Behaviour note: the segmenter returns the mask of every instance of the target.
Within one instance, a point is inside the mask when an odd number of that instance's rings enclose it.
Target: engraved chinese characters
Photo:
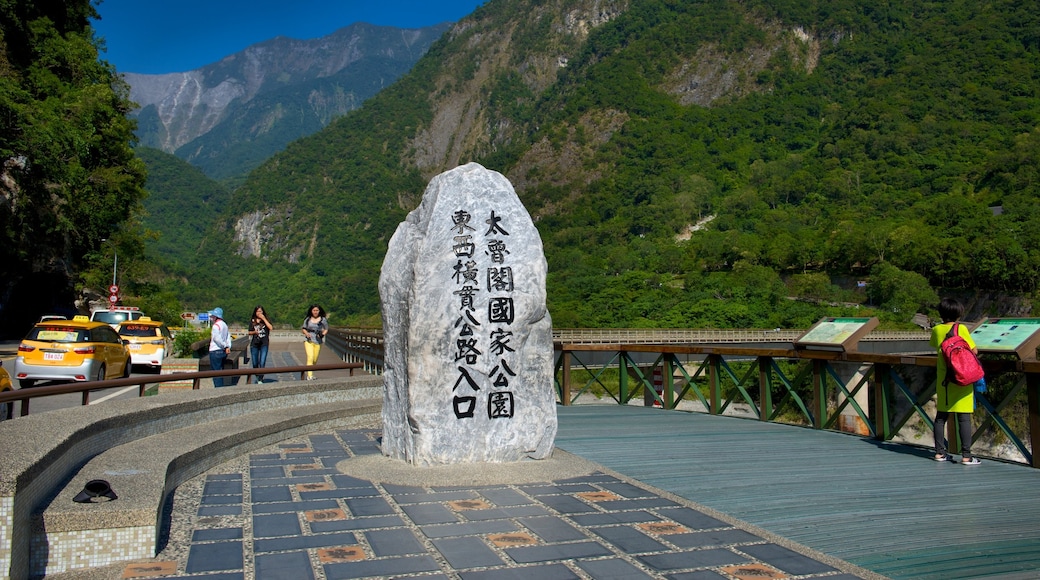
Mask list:
[[[383,304],[385,382],[383,416],[383,454],[419,465],[472,462],[503,462],[547,458],[551,454],[557,426],[553,389],[551,320],[545,306],[546,265],[540,239],[530,217],[506,178],[473,162],[433,178],[418,209],[410,213],[391,239],[380,277],[380,293]]]

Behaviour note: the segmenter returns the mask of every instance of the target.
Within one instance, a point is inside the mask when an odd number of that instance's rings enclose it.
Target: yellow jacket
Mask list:
[[[946,412],[969,413],[974,412],[974,385],[968,385],[963,386],[952,383],[943,385],[946,374],[946,363],[939,347],[950,331],[954,323],[950,322],[933,326],[929,345],[936,349],[938,355],[936,384],[937,396],[936,405],[938,411]],[[964,323],[958,322],[958,334],[963,337],[974,352],[977,347],[970,335],[970,331]]]

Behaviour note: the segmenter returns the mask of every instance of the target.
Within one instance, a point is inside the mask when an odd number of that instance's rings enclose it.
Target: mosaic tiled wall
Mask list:
[[[156,543],[156,531],[154,526],[49,533],[46,538],[39,536],[33,538],[31,547],[32,575],[53,574],[73,569],[105,566],[115,563],[133,559],[153,557]]]

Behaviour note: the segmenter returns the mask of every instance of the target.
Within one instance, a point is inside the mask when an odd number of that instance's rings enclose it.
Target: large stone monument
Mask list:
[[[550,457],[557,428],[553,379],[553,349],[550,317],[545,304],[546,263],[540,238],[529,215],[506,177],[472,162],[432,178],[419,206],[400,224],[390,242],[379,281],[384,334],[384,391],[382,448],[384,455],[421,466],[473,462],[506,462]]]

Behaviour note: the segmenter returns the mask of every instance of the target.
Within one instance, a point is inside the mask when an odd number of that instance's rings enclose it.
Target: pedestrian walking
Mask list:
[[[262,369],[266,367],[266,361],[269,350],[270,336],[273,326],[269,320],[265,310],[262,305],[257,305],[254,309],[250,322],[250,328],[248,333],[251,337],[250,342],[250,356],[252,360],[252,368]],[[264,374],[257,375],[257,382],[262,383],[264,379]]]
[[[224,319],[224,314],[222,308],[218,307],[212,310],[209,314],[211,321],[211,339],[209,349],[209,355],[211,370],[223,370],[225,362],[230,353],[231,345],[230,332],[227,324]],[[225,379],[222,377],[213,377],[214,387],[219,388],[225,386]]]
[[[311,366],[317,363],[320,350],[328,331],[329,327],[326,314],[322,307],[313,303],[308,309],[301,329],[305,339],[306,366]],[[312,371],[307,371],[305,380],[314,380],[315,376]]]

